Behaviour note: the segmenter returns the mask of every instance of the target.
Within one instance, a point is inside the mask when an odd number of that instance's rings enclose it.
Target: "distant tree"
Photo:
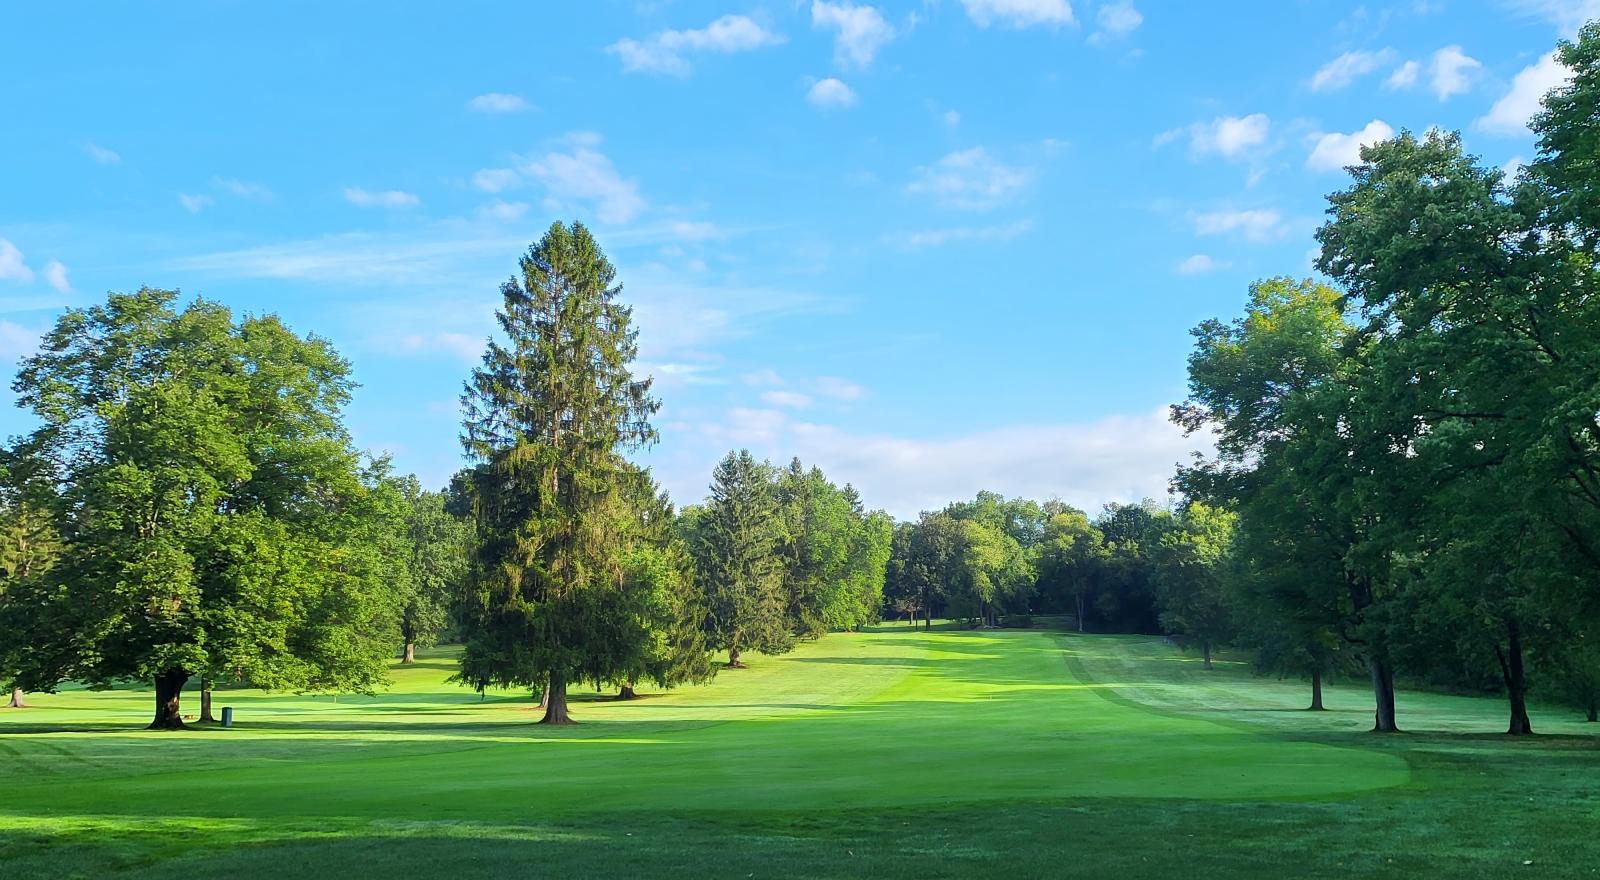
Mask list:
[[[793,648],[794,636],[787,613],[788,603],[784,588],[786,569],[781,550],[785,537],[770,466],[756,460],[746,449],[728,454],[714,469],[708,502],[692,516],[691,550],[699,583],[706,594],[706,631],[709,648],[727,651],[729,668],[742,668],[744,652],[783,653]]]
[[[567,687],[572,680],[610,681],[631,671],[618,666],[619,638],[633,644],[653,638],[647,623],[631,618],[638,584],[622,576],[630,545],[623,494],[631,477],[622,452],[655,441],[650,419],[659,406],[650,395],[650,379],[636,379],[630,370],[637,350],[630,309],[621,304],[614,269],[583,224],[555,224],[522,256],[519,273],[502,285],[499,330],[466,386],[464,447],[474,465],[469,478],[475,540],[462,616],[465,645],[459,677],[481,690],[491,684],[542,687],[546,695],[543,723],[568,724]]]
[[[449,623],[452,609],[463,589],[471,537],[470,522],[452,512],[460,506],[451,498],[451,488],[438,492],[423,490],[415,477],[406,477],[399,486],[407,504],[405,544],[406,557],[401,626],[403,663],[415,663],[415,647],[432,645]]]
[[[1063,590],[1071,598],[1077,630],[1084,633],[1091,589],[1105,558],[1104,537],[1083,512],[1075,509],[1062,509],[1049,517],[1039,546],[1038,565],[1041,583]]]
[[[44,462],[22,449],[0,450],[0,627],[5,627],[7,605],[25,606],[41,601],[36,592],[49,589],[48,577],[61,553],[61,543],[56,524],[57,497]],[[7,637],[0,631],[0,683],[8,683],[27,662],[23,656],[36,648],[34,638]],[[19,687],[11,687],[8,708],[25,708],[24,691]]]
[[[1161,606],[1160,621],[1168,632],[1180,634],[1201,648],[1204,669],[1211,670],[1213,648],[1229,639],[1234,632],[1234,616],[1230,600],[1230,556],[1235,516],[1227,510],[1192,500],[1170,528],[1160,536],[1153,553],[1154,574]]]
[[[331,682],[380,682],[387,652],[373,649],[394,636],[396,613],[385,585],[390,571],[364,541],[381,510],[370,502],[379,487],[365,474],[339,420],[350,387],[347,364],[322,340],[295,336],[273,316],[235,320],[223,306],[201,300],[174,311],[175,292],[144,289],[133,295],[112,294],[104,305],[67,311],[23,365],[13,388],[42,423],[27,443],[47,463],[60,497],[61,560],[25,603],[8,604],[6,639],[26,638],[37,644],[22,655],[17,686],[44,691],[71,677],[100,687],[128,677],[155,681],[154,729],[183,727],[180,694],[191,675],[226,668],[239,680],[265,688],[312,688]]]

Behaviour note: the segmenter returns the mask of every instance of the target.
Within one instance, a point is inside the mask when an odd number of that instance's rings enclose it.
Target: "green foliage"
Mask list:
[[[401,635],[408,656],[413,647],[432,645],[449,623],[454,605],[463,592],[471,537],[470,522],[454,512],[464,505],[453,496],[462,490],[454,486],[441,492],[423,490],[414,477],[408,477],[398,486],[406,502],[405,523],[405,541],[407,552],[404,580],[397,585],[403,595]]]
[[[1231,556],[1235,515],[1226,510],[1194,501],[1189,503],[1166,531],[1160,535],[1153,553],[1153,570],[1161,607],[1160,620],[1167,632],[1181,634],[1192,643],[1200,645],[1208,669],[1213,649],[1228,640],[1235,630],[1230,597]]]
[[[388,585],[394,571],[372,538],[395,528],[381,464],[363,469],[339,421],[350,387],[347,364],[322,339],[297,337],[272,316],[234,320],[225,307],[199,300],[178,311],[174,292],[144,289],[134,294],[111,294],[105,304],[66,312],[22,367],[13,388],[42,423],[24,447],[61,500],[51,507],[62,542],[60,561],[23,602],[8,602],[6,633],[34,641],[18,672],[24,687],[46,691],[69,677],[102,686],[122,678],[167,678],[179,687],[189,675],[218,673],[265,688],[370,688],[381,682],[397,614]],[[178,723],[171,710],[157,724]]]
[[[685,524],[697,576],[706,597],[705,631],[709,648],[729,651],[729,665],[740,665],[742,652],[751,651],[778,655],[794,648],[794,632],[787,614],[789,603],[785,590],[786,566],[780,551],[786,538],[771,467],[757,460],[746,450],[728,454],[714,469],[708,502],[688,517]]]
[[[655,636],[637,609],[648,585],[624,575],[640,515],[627,488],[635,477],[620,453],[656,439],[649,420],[659,405],[649,394],[651,381],[635,379],[629,369],[638,351],[629,308],[619,303],[614,269],[584,226],[555,224],[521,258],[519,274],[501,285],[502,304],[497,316],[501,339],[493,339],[466,387],[464,448],[475,463],[466,478],[476,532],[462,613],[466,648],[460,678],[479,689],[494,685],[548,686],[553,698],[546,721],[565,722],[565,685],[570,680],[608,681],[636,671],[629,659],[647,651]]]

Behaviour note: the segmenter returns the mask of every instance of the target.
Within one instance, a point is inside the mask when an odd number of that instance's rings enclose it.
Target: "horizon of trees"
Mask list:
[[[385,684],[388,662],[447,637],[463,644],[457,680],[472,688],[521,687],[540,694],[546,724],[569,723],[567,688],[584,681],[632,696],[641,681],[668,689],[824,635],[894,617],[928,628],[936,615],[982,627],[1031,626],[1033,614],[1064,614],[1078,631],[1168,634],[1196,650],[1208,669],[1218,647],[1246,650],[1258,672],[1308,678],[1316,710],[1325,678],[1364,675],[1373,690],[1374,731],[1399,731],[1396,681],[1507,696],[1510,734],[1530,734],[1529,696],[1562,700],[1600,721],[1600,714],[1600,362],[1600,22],[1557,49],[1572,75],[1533,121],[1539,155],[1512,178],[1466,153],[1457,134],[1407,132],[1363,149],[1346,188],[1329,196],[1317,267],[1328,281],[1274,277],[1252,284],[1242,316],[1195,327],[1187,399],[1172,409],[1174,423],[1216,437],[1216,454],[1177,468],[1174,503],[1106,504],[1099,512],[985,492],[899,523],[797,458],[782,468],[735,450],[715,466],[707,499],[679,510],[629,454],[656,441],[651,380],[632,374],[638,343],[614,268],[584,225],[553,223],[502,287],[497,332],[465,385],[462,442],[468,465],[436,492],[354,447],[342,418],[354,389],[349,365],[325,340],[203,300],[149,287],[64,313],[12,384],[39,427],[0,450],[0,676],[15,707],[70,680],[101,688],[132,679],[155,685],[154,730],[183,727],[182,691],[197,679],[204,722],[215,686],[365,693]]]

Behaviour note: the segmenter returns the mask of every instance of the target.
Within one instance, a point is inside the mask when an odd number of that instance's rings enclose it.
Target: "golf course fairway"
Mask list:
[[[1329,713],[1303,713],[1303,684],[1255,679],[1232,663],[1208,672],[1158,639],[1020,631],[916,631],[889,625],[868,633],[834,634],[781,657],[762,657],[705,685],[620,703],[594,692],[574,693],[575,728],[541,728],[526,693],[476,694],[446,682],[455,662],[447,650],[395,668],[393,689],[375,696],[298,696],[219,690],[216,704],[234,707],[235,727],[143,732],[150,694],[142,689],[31,696],[32,708],[0,714],[0,876],[371,876],[434,872],[461,878],[512,876],[1094,876],[1152,876],[1203,866],[1235,876],[1283,876],[1287,858],[1298,876],[1400,875],[1406,864],[1472,877],[1528,867],[1546,875],[1594,876],[1600,755],[1586,726],[1556,714],[1539,728],[1557,734],[1522,743],[1493,738],[1499,704],[1491,699],[1408,695],[1401,707],[1415,734],[1373,737],[1360,683],[1328,689]]]

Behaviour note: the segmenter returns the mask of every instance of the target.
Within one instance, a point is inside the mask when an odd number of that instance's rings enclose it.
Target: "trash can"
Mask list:
[[[221,725],[224,727],[231,727],[233,722],[233,711],[232,707],[223,707],[221,710]]]

